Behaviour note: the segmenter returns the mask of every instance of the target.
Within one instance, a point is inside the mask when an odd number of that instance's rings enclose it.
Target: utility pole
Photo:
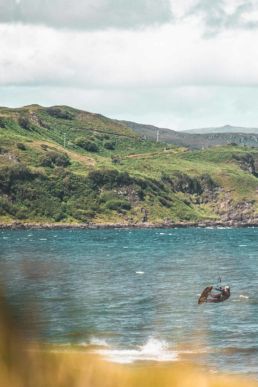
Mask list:
[[[159,142],[159,138],[160,132],[159,134],[159,130],[158,128],[157,133],[156,141]]]

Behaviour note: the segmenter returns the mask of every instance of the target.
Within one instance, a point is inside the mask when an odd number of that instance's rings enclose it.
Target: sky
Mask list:
[[[258,0],[72,0],[0,0],[0,106],[16,107],[36,103],[45,106],[65,104],[88,111],[100,113],[112,118],[122,119],[169,128],[176,130],[227,125],[258,127]]]

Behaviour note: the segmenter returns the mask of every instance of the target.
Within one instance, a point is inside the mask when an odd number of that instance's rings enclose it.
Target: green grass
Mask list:
[[[21,221],[80,222],[140,222],[143,216],[142,207],[147,211],[149,222],[175,221],[199,221],[220,218],[216,210],[229,196],[233,205],[246,201],[253,201],[253,210],[258,211],[257,195],[258,179],[248,171],[247,164],[250,156],[255,163],[258,159],[258,150],[235,146],[224,146],[195,151],[191,151],[162,143],[140,139],[133,131],[117,122],[102,116],[62,106],[48,109],[34,105],[21,109],[0,108],[0,174],[0,221],[5,222],[16,219]],[[70,162],[63,166],[55,162],[49,165],[44,161],[52,151],[61,158],[68,158]],[[88,151],[79,145],[79,137],[95,144],[97,151]],[[214,192],[210,192],[201,179],[207,174],[214,183]],[[99,170],[104,181],[95,183],[88,173]],[[196,184],[200,192],[192,192]],[[118,171],[115,177],[108,171]],[[21,175],[22,167],[29,169]],[[180,184],[176,185],[179,177]]]

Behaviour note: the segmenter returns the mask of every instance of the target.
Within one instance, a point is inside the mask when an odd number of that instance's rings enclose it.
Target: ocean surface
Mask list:
[[[188,360],[205,366],[212,372],[226,372],[258,376],[258,228],[231,229],[227,228],[190,228],[181,229],[45,230],[5,230],[0,232],[0,284],[4,289],[8,302],[13,308],[17,320],[25,321],[25,331],[28,336],[69,348],[80,347],[101,353],[104,357],[113,362],[128,363],[147,360],[166,361]],[[198,297],[205,286],[217,284],[218,278],[231,287],[231,298],[223,303],[197,305]]]

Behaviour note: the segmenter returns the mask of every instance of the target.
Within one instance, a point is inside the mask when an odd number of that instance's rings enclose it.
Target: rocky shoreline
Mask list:
[[[226,221],[214,221],[192,222],[179,222],[175,223],[170,222],[152,223],[148,222],[140,223],[105,223],[101,224],[95,223],[35,223],[31,222],[25,223],[15,221],[10,223],[0,223],[0,229],[4,230],[5,229],[11,230],[22,229],[103,229],[126,228],[192,228],[197,227],[201,228],[218,227],[230,227],[234,228],[247,227],[258,227],[258,222],[251,219],[246,221],[236,221],[232,220]]]

